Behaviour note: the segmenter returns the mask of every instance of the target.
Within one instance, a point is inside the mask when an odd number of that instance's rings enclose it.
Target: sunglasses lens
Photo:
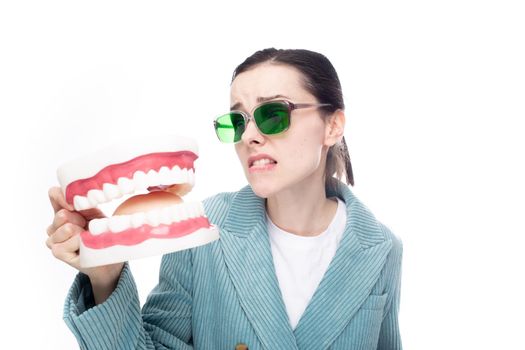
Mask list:
[[[238,113],[228,113],[216,119],[215,123],[215,127],[216,133],[220,141],[227,143],[237,142],[241,140],[241,136],[245,129],[245,121],[242,115]]]
[[[266,104],[262,105],[254,111],[254,118],[256,123],[258,127],[261,132],[268,135],[280,133],[284,131],[289,127],[290,121],[290,115],[288,106],[286,104],[277,102],[272,104],[271,102]]]

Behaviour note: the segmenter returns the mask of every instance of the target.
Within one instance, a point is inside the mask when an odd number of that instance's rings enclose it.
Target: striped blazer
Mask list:
[[[86,275],[79,272],[68,294],[64,309],[64,320],[76,337],[81,349],[206,349],[295,350],[349,349],[362,350],[377,349],[394,350],[401,349],[398,321],[402,244],[355,196],[345,184],[339,183],[336,191],[326,195],[339,197],[346,203],[347,221],[343,237],[333,259],[295,329],[290,326],[276,277],[266,225],[264,200],[256,196],[248,185],[237,192],[217,194],[203,202],[210,221],[220,228],[220,239],[204,246],[164,255],[161,262],[159,284],[152,290],[141,310],[135,283],[127,262],[115,290],[104,303],[95,306],[89,281]]]

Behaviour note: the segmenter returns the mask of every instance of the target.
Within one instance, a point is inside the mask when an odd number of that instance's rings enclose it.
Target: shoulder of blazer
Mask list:
[[[223,192],[214,195],[203,200],[203,204],[206,215],[211,223],[219,227],[222,227],[226,218],[232,203],[233,199],[238,192]]]
[[[391,255],[396,256],[400,256],[402,255],[403,247],[402,240],[397,236],[384,224],[377,220],[378,224],[378,225],[382,232],[385,238],[385,240],[389,240],[392,242]]]

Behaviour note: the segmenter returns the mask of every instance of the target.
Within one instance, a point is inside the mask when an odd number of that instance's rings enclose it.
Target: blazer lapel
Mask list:
[[[330,265],[294,331],[298,347],[302,349],[320,350],[328,348],[340,334],[358,310],[370,293],[380,274],[392,245],[390,240],[386,240],[374,216],[351,192],[346,185],[340,183],[337,192],[329,195],[337,195],[345,201],[347,209],[347,219],[345,231],[339,247]]]
[[[252,191],[250,187],[246,186],[234,197],[223,228],[226,232],[221,234],[221,245],[223,249],[225,261],[240,301],[241,306],[246,314],[263,346],[268,349],[297,349],[297,344],[287,316],[275,272],[266,225],[264,199],[257,197]]]

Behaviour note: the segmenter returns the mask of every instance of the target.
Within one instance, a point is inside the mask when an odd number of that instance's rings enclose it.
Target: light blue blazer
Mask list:
[[[202,349],[219,350],[242,349],[244,344],[251,350],[265,349],[269,350],[378,349],[392,350],[401,349],[398,321],[402,246],[400,241],[355,197],[346,185],[340,182],[336,191],[326,195],[339,197],[346,203],[347,219],[345,231],[337,252],[298,324],[294,331],[290,326],[275,273],[266,224],[264,200],[256,196],[248,185],[238,192],[218,194],[204,201],[205,209],[211,222],[220,228],[220,239],[204,246],[165,255],[161,263],[159,283],[151,292],[141,311],[135,284],[128,263],[124,268],[115,291],[104,303],[94,306],[91,288],[88,277],[79,272],[68,294],[64,310],[64,319],[78,340],[81,349]]]

